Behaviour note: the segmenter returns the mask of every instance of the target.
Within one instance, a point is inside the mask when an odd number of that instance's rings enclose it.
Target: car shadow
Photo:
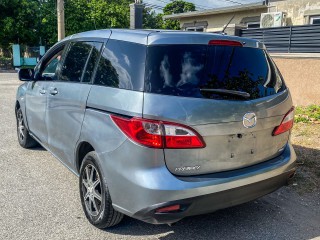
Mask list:
[[[31,150],[38,151],[47,151],[45,148],[40,145],[37,146],[32,148]]]
[[[215,212],[210,214],[191,217],[186,218],[180,221],[171,227],[167,225],[152,225],[130,218],[126,217],[121,225],[105,230],[111,233],[115,234],[133,236],[147,236],[158,235],[154,238],[165,240],[181,239],[183,240],[190,239],[311,239],[320,236],[320,225],[316,222],[306,222],[304,218],[296,219],[293,223],[291,214],[287,215],[292,207],[292,216],[298,210],[294,204],[290,204],[289,209],[283,210],[277,203],[282,194],[280,189],[277,192],[270,194],[274,196],[266,196],[260,199],[237,206]],[[307,231],[310,227],[313,227],[313,231]]]
[[[320,191],[320,149],[306,147],[298,145],[293,145],[296,153],[297,157],[298,168],[296,176],[296,183],[302,192],[313,192]]]
[[[306,163],[307,160],[307,163],[314,163],[319,164],[320,162],[318,161],[320,158],[320,149],[310,148],[299,145],[295,145],[294,143],[293,147],[296,153],[297,157],[298,163]]]

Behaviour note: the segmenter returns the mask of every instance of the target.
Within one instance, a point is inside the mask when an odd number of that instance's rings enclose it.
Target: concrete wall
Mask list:
[[[260,16],[262,12],[267,12],[267,8],[264,9],[260,9],[247,11],[243,11],[234,13],[224,13],[220,14],[194,17],[186,18],[182,18],[181,17],[180,22],[181,29],[184,23],[191,23],[195,21],[199,22],[202,21],[206,21],[208,22],[208,26],[206,30],[208,32],[213,32],[220,31],[223,29],[224,25],[228,23],[234,14],[235,15],[234,19],[231,21],[230,25],[239,25],[239,24],[244,17],[251,17]]]
[[[284,78],[286,83],[289,88],[293,98],[294,105],[302,105],[304,106],[312,104],[316,104],[320,105],[320,58],[315,59],[301,58],[293,58],[273,57]]]
[[[312,15],[320,15],[320,0],[286,0],[282,1],[271,1],[269,5],[270,5],[269,11],[272,12],[286,12],[287,14],[287,24],[288,26],[297,25],[309,24],[309,16]]]

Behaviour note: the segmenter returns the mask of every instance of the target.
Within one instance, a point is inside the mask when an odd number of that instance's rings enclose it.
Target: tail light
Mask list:
[[[243,44],[242,43],[238,41],[226,40],[210,40],[208,44],[210,45],[225,46],[234,46],[243,47]]]
[[[116,124],[129,138],[135,142],[148,147],[157,148],[173,148],[177,149],[186,148],[202,148],[206,146],[200,135],[194,130],[187,126],[179,124],[169,122],[165,122],[134,117],[129,119],[127,118],[111,115],[112,119]]]
[[[294,107],[292,107],[289,111],[284,117],[280,125],[275,128],[272,135],[275,136],[283,133],[288,131],[293,127],[294,117]]]

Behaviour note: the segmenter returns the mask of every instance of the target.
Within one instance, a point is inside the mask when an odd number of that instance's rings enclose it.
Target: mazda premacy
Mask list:
[[[110,227],[119,223],[125,215],[153,224],[171,224],[189,216],[208,213],[256,199],[281,187],[294,175],[296,167],[296,156],[290,142],[290,132],[293,125],[294,110],[290,93],[277,67],[268,54],[264,45],[254,40],[217,34],[175,31],[139,30],[122,30],[112,29],[86,32],[72,35],[57,43],[43,56],[34,69],[20,69],[19,79],[25,82],[18,88],[15,107],[16,112],[18,141],[23,148],[30,148],[40,144],[49,151],[71,171],[79,177],[79,188],[81,203],[85,214],[90,223],[99,228]]]

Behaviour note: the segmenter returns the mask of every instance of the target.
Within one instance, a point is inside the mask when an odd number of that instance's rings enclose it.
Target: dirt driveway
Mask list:
[[[320,192],[316,185],[309,186],[309,182],[303,180],[308,176],[304,174],[295,181],[295,186],[285,187],[269,195],[252,202],[220,211],[210,214],[184,219],[172,227],[165,225],[157,226],[148,224],[128,218],[119,226],[106,231],[97,230],[89,224],[85,218],[80,205],[78,190],[78,179],[64,167],[49,153],[41,149],[26,150],[19,147],[16,138],[14,107],[16,89],[21,82],[16,80],[16,74],[8,74],[0,73],[0,239],[132,239],[160,239],[164,240],[179,239],[281,239],[312,239],[320,236]],[[299,154],[304,154],[305,148],[320,161],[317,146],[299,143],[299,136],[293,136]],[[307,187],[309,191],[300,191]],[[309,132],[306,137],[314,135]]]

